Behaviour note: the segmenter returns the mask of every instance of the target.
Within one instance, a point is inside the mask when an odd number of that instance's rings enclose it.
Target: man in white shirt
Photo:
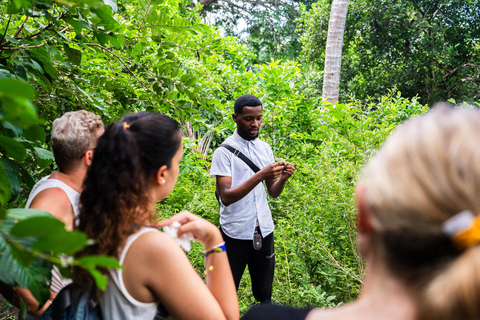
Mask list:
[[[271,148],[267,143],[258,139],[259,130],[262,123],[262,114],[263,108],[259,99],[252,95],[243,95],[235,100],[233,119],[236,123],[236,129],[233,135],[226,139],[223,143],[237,149],[235,153],[221,146],[214,152],[210,175],[216,178],[220,205],[220,222],[222,234],[226,244],[228,257],[237,289],[246,266],[248,264],[252,285],[252,289],[255,299],[261,303],[269,303],[271,299],[275,262],[273,234],[274,227],[271,213],[267,201],[266,192],[262,182],[266,185],[268,193],[271,197],[278,197],[283,190],[287,179],[291,177],[295,169],[293,165],[284,161],[275,162]],[[237,156],[239,151],[251,160],[260,170],[255,173],[250,166]]]
[[[51,136],[53,152],[58,169],[50,175],[41,179],[32,189],[27,202],[27,208],[43,210],[48,212],[63,222],[67,230],[72,230],[78,213],[78,202],[88,168],[91,163],[98,138],[103,134],[104,128],[101,117],[85,110],[73,112],[68,112],[53,122]],[[52,272],[52,277],[50,286],[51,294],[50,300],[42,307],[29,290],[17,287],[15,289],[29,309],[29,313],[35,317],[39,316],[46,310],[57,293],[67,284],[68,280],[61,277],[58,269],[54,268]]]

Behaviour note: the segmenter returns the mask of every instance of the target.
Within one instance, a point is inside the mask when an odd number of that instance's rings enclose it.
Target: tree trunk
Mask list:
[[[322,95],[323,99],[334,102],[338,101],[342,53],[343,39],[349,3],[349,0],[333,0],[330,16],[328,30],[325,55],[325,61],[323,87],[323,91]]]

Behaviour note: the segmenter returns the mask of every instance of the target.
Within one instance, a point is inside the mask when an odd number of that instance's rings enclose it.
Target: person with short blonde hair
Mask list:
[[[30,193],[26,207],[41,210],[48,212],[63,222],[67,230],[72,230],[79,212],[78,204],[87,170],[91,163],[98,138],[105,130],[100,116],[84,110],[72,112],[68,112],[53,122],[51,137],[52,147],[58,170],[38,181]],[[38,317],[46,310],[50,303],[60,290],[72,280],[64,279],[55,266],[52,270],[52,276],[50,285],[51,295],[49,300],[42,307],[29,290],[17,287],[16,290],[28,308],[31,315]]]
[[[98,132],[103,132],[103,123],[100,116],[84,110],[66,113],[61,117],[57,119],[53,122],[51,137],[52,147],[56,163],[60,172],[67,173],[75,169],[87,151],[92,149],[96,146],[96,142],[98,138]]]
[[[289,319],[275,316],[279,308],[284,316],[289,312],[304,313],[294,319],[321,320],[338,319],[441,320],[480,319],[480,201],[480,149],[477,141],[480,136],[480,109],[464,107],[455,109],[445,105],[438,105],[432,111],[409,120],[397,128],[367,165],[356,190],[358,211],[358,247],[367,264],[360,297],[354,302],[332,309],[301,310],[275,306],[251,310],[244,319],[258,319],[260,314],[268,312],[268,316],[261,319]]]

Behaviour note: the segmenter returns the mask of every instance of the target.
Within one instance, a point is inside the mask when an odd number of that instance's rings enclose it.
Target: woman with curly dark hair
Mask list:
[[[233,280],[219,230],[211,223],[189,212],[185,211],[155,225],[165,226],[176,222],[180,224],[178,235],[190,233],[206,247],[207,284],[205,285],[173,238],[153,228],[149,227],[155,218],[154,212],[157,201],[168,196],[174,187],[179,173],[179,165],[183,152],[181,132],[177,123],[166,116],[156,113],[127,114],[121,121],[109,126],[99,141],[85,181],[85,187],[80,199],[81,205],[78,228],[97,242],[82,251],[79,256],[88,255],[105,255],[117,258],[124,269],[106,271],[109,281],[105,292],[98,292],[92,277],[84,270],[75,270],[75,282],[85,289],[97,292],[104,319],[153,319],[159,309],[163,309],[175,319],[239,319],[238,304]]]

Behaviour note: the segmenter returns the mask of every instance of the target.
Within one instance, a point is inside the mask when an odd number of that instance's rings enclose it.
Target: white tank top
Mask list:
[[[77,217],[79,213],[79,200],[80,194],[72,188],[63,182],[59,180],[55,179],[49,179],[49,176],[47,176],[38,181],[33,188],[29,195],[27,203],[26,208],[29,208],[34,198],[42,191],[51,188],[58,188],[65,192],[72,206],[74,213],[75,217]],[[72,282],[72,280],[63,278],[60,274],[58,269],[55,265],[52,270],[52,276],[50,285],[50,289],[54,292],[58,292],[64,287]]]
[[[157,311],[158,303],[153,302],[149,303],[141,302],[135,299],[128,293],[123,280],[122,269],[110,269],[108,275],[108,284],[106,289],[100,297],[100,301],[103,318],[107,320],[113,319],[117,320],[140,319],[154,319]],[[131,245],[142,235],[148,232],[160,232],[159,230],[152,228],[145,227],[136,233],[129,236],[125,246],[122,250],[119,260],[120,265],[123,265],[127,253]]]

